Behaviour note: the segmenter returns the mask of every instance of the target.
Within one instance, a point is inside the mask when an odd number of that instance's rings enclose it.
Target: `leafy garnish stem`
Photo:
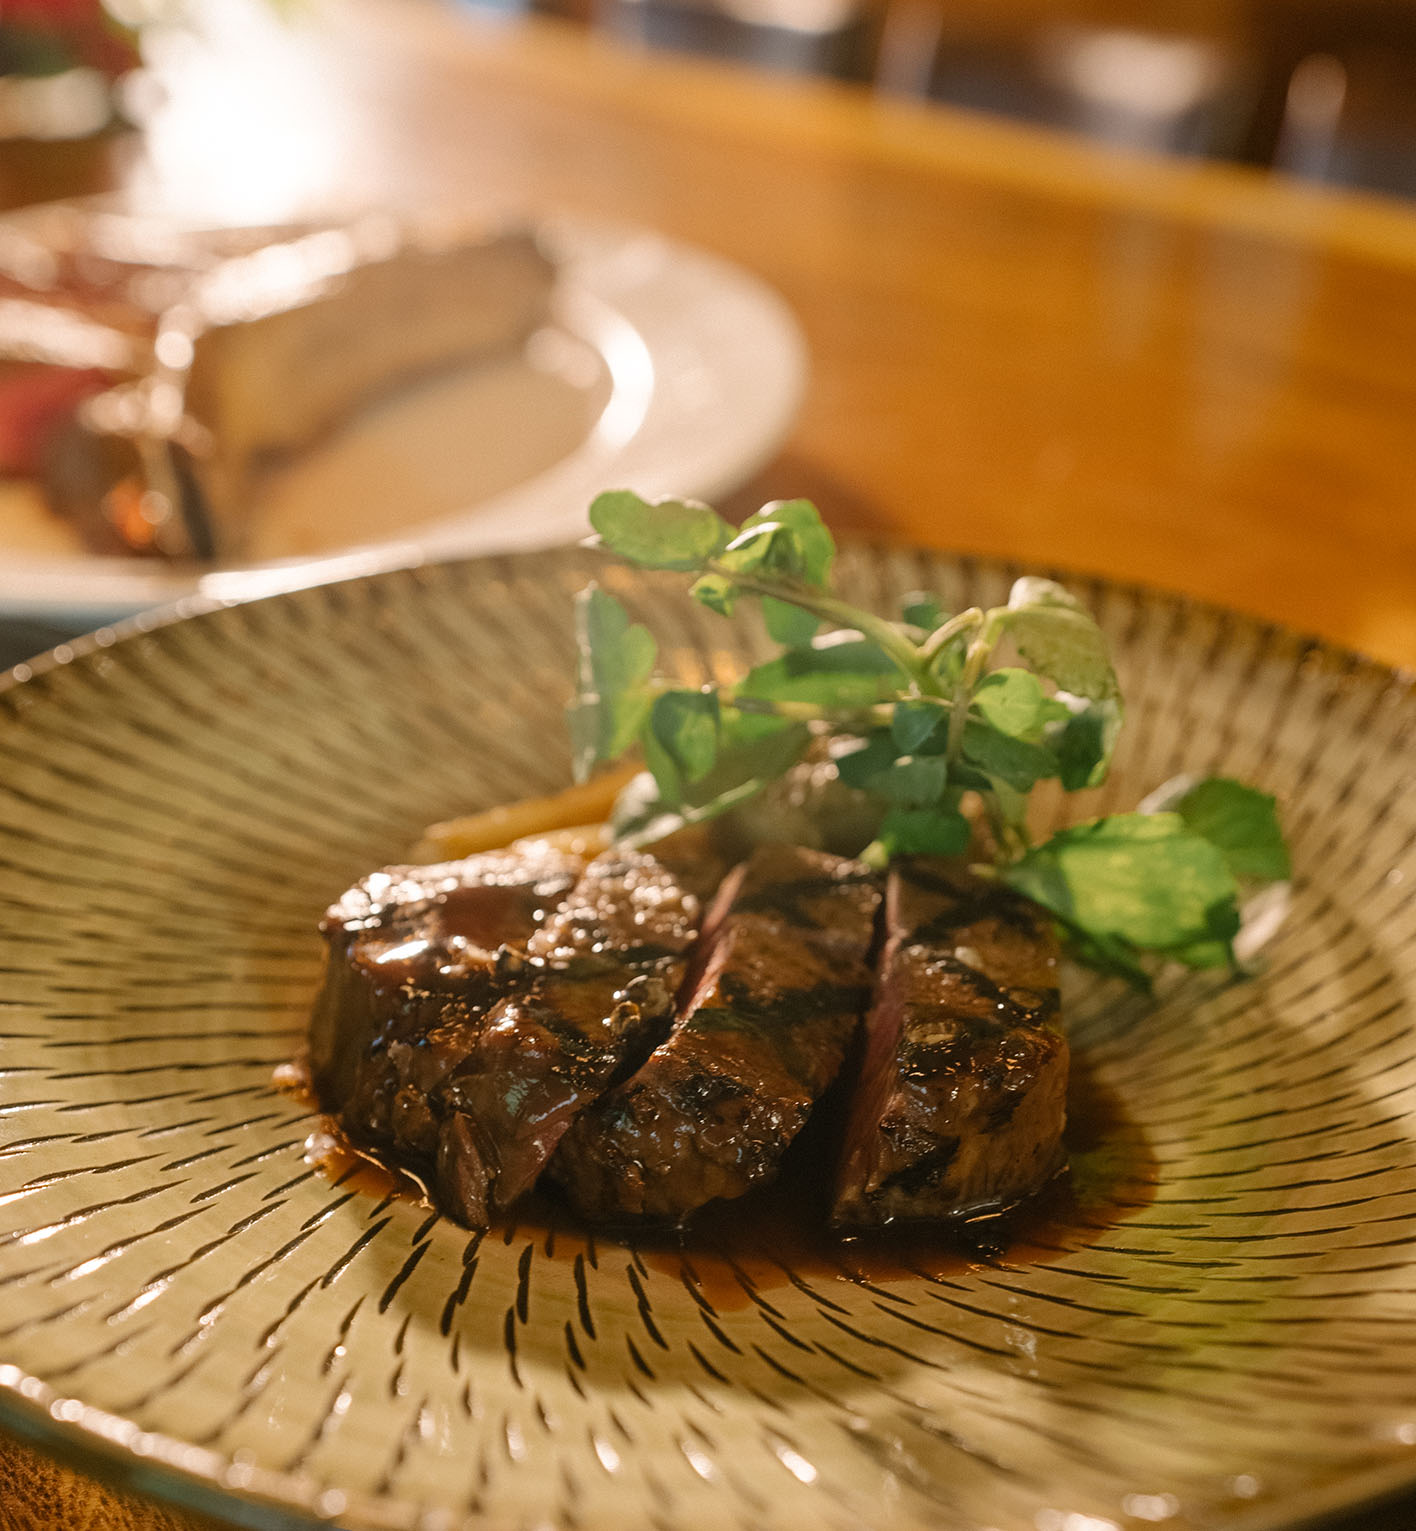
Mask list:
[[[937,681],[923,661],[920,649],[892,623],[828,594],[793,580],[760,578],[756,574],[740,572],[714,559],[705,564],[706,571],[730,579],[742,591],[787,602],[838,626],[854,629],[875,643],[922,694],[938,696],[941,692]]]
[[[931,669],[946,647],[959,636],[979,626],[985,620],[982,608],[972,607],[951,618],[929,635],[919,649],[919,659]]]
[[[1010,822],[993,794],[984,792],[981,797],[997,849],[1003,862],[1017,861],[1029,849],[1030,839],[1025,826]]]
[[[736,688],[724,685],[718,692],[722,704],[745,714],[780,717],[800,722],[828,722],[845,728],[867,726],[888,727],[894,710],[890,704],[883,703],[868,707],[834,708],[815,703],[788,699],[773,699],[739,695]]]
[[[1232,962],[1244,884],[1287,879],[1291,868],[1272,796],[1226,777],[1185,784],[1162,808],[1068,824],[1035,844],[1027,826],[1030,795],[1041,781],[1055,780],[1067,793],[1095,787],[1105,778],[1123,716],[1104,631],[1077,598],[1052,579],[1026,575],[1013,582],[1005,605],[964,611],[947,620],[933,596],[907,598],[901,624],[859,609],[836,594],[830,582],[836,545],[815,507],[805,500],[774,501],[735,528],[708,506],[678,499],[649,503],[629,490],[597,495],[590,518],[606,550],[640,567],[693,575],[691,598],[726,617],[744,596],[760,598],[766,632],[783,650],[733,685],[689,686],[655,674],[656,640],[614,597],[592,585],[579,598],[576,625],[581,661],[570,724],[577,775],[639,747],[648,770],[620,794],[614,828],[619,843],[644,844],[732,809],[797,767],[825,735],[840,782],[862,796],[861,817],[846,833],[874,832],[864,859],[876,866],[902,856],[967,856],[980,816],[987,822],[994,861],[990,876],[1051,912],[1081,960],[1144,987],[1150,982],[1142,957],[1208,968]],[[999,666],[996,652],[1005,633],[1014,659]]]
[[[970,700],[984,673],[989,659],[1000,637],[1002,628],[1002,613],[994,610],[985,618],[980,612],[981,624],[979,630],[970,642],[965,659],[953,691],[946,748],[946,760],[951,764],[957,763],[962,751]]]

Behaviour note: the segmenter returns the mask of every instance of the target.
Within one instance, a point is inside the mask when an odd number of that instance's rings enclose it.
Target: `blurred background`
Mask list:
[[[1416,4],[1409,0],[444,0],[505,17],[536,11],[638,46],[730,58],[766,70],[834,77],[891,93],[941,102],[1073,132],[1107,144],[1256,165],[1296,175],[1407,196],[1416,195]],[[3,194],[9,204],[86,189],[112,175],[100,162],[121,148],[123,125],[141,124],[159,104],[153,70],[135,74],[143,53],[159,77],[171,76],[183,31],[223,35],[223,47],[236,47],[231,6],[202,0],[6,0],[0,6],[0,138],[6,143]],[[310,0],[271,0],[277,14],[296,25],[315,11]]]
[[[262,228],[273,245],[368,212],[521,218],[542,241],[559,210],[621,227],[590,265],[553,250],[558,291],[516,364],[466,383],[488,409],[474,450],[425,503],[402,492],[476,416],[455,391],[372,418],[366,389],[314,421],[297,447],[351,446],[341,463],[284,476],[305,497],[261,555],[151,507],[218,491],[222,430],[198,410],[128,428],[121,453],[145,457],[137,477],[52,448],[54,420],[83,416],[80,445],[110,448],[143,366],[129,366],[99,431],[84,391],[113,384],[120,367],[36,370],[27,335],[0,356],[0,550],[49,561],[49,593],[30,610],[0,557],[6,661],[201,583],[64,611],[65,569],[85,588],[117,525],[141,535],[119,551],[182,560],[212,549],[252,560],[385,542],[520,482],[535,494],[564,457],[617,476],[621,463],[594,455],[637,409],[678,424],[661,442],[645,491],[715,494],[816,496],[840,529],[1094,569],[1240,605],[1399,661],[1416,652],[1416,523],[1410,497],[1416,311],[1406,299],[1416,230],[1416,0],[0,0],[0,255],[6,292],[127,328],[116,349],[144,350],[146,408],[190,362],[192,333],[157,335],[184,304],[148,302],[142,261],[186,276],[255,247],[213,244],[173,257],[107,252],[99,279],[84,264],[85,231],[61,231],[62,259],[11,243],[29,205],[108,193],[131,216],[217,230]],[[697,248],[766,285],[746,329],[688,296]],[[318,320],[366,333],[365,372],[401,326],[397,299]],[[629,347],[561,311],[587,292],[636,332]],[[292,466],[290,442],[248,441],[240,467]],[[391,359],[389,383],[422,385],[434,357]],[[747,397],[768,369],[750,354],[776,328],[772,397]],[[689,453],[737,431],[740,447],[690,472]],[[403,524],[347,518],[354,502],[406,508]],[[559,539],[585,503],[581,481],[556,503]],[[307,395],[323,362],[284,370],[291,400]],[[697,324],[691,355],[660,329]],[[737,279],[699,271],[716,299]],[[676,243],[650,255],[632,228]],[[641,390],[624,358],[646,346]],[[43,506],[23,481],[47,472]],[[122,286],[125,315],[99,312]]]
[[[692,482],[671,476],[702,424],[682,429],[661,462],[665,491],[764,493],[816,494],[842,529],[1068,563],[1242,604],[1396,659],[1415,651],[1410,508],[1411,319],[1400,294],[1416,240],[1416,0],[62,0],[0,0],[0,209],[109,193],[132,215],[215,229],[266,227],[273,242],[371,210],[526,216],[538,229],[556,209],[622,221],[725,257],[777,291],[800,321],[814,374],[802,396],[784,337],[772,428],[713,349],[649,356],[657,406],[680,412],[718,388],[717,431],[758,412],[761,440]],[[42,433],[91,384],[36,370],[22,345],[0,363],[0,549],[48,557],[66,535],[78,584],[113,527],[63,508],[81,492],[49,475],[46,511],[14,491]],[[544,468],[572,436],[594,447],[600,386],[568,380],[575,345],[608,377],[619,363],[576,321],[495,394],[501,418],[546,426],[527,449]],[[401,528],[334,526],[316,484],[367,485],[366,440],[334,473],[306,475],[305,552],[366,544]],[[68,613],[53,593],[36,607],[64,622],[24,626],[13,580],[0,594],[9,661],[96,624],[96,605]],[[48,292],[85,318],[105,318],[82,259],[62,259]],[[534,415],[523,387],[557,345],[564,413]],[[468,457],[468,475],[405,520],[414,526],[489,491]],[[621,274],[614,292],[669,313],[664,286]],[[147,345],[165,320],[143,298],[122,322]],[[406,447],[380,470],[394,486],[437,451]],[[14,247],[3,277],[22,298],[37,256]],[[150,472],[118,516],[139,531],[156,482]],[[193,463],[220,433],[200,418],[178,445]],[[486,424],[483,439],[503,457],[517,430]],[[508,457],[490,478],[535,477]],[[471,418],[447,392],[441,419]],[[295,398],[315,374],[285,371]],[[562,265],[563,292],[586,285]],[[181,258],[211,265],[217,246]]]
[[[1292,173],[1409,195],[1416,190],[1416,6],[1405,0],[716,0],[559,0],[560,9],[581,22],[649,45],[703,50],[778,68],[819,71],[896,92],[1056,127],[1127,147],[1246,162]]]

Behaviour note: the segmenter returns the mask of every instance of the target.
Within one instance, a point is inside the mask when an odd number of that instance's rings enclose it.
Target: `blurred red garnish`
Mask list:
[[[45,448],[55,431],[70,418],[80,402],[112,385],[111,377],[95,369],[76,370],[29,363],[0,363],[0,475],[37,476],[41,470]]]

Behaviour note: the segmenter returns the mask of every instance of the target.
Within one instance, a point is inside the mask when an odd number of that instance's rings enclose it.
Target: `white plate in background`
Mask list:
[[[581,535],[590,498],[605,487],[630,487],[650,497],[672,494],[712,499],[742,484],[779,446],[800,404],[807,368],[804,338],[784,302],[758,278],[718,257],[644,230],[561,215],[538,223],[538,232],[562,272],[554,319],[518,356],[443,374],[362,412],[352,424],[271,477],[253,509],[255,560],[205,569],[85,552],[72,531],[49,514],[31,485],[0,485],[0,614],[83,628],[196,594],[236,599],[427,558],[549,546]]]

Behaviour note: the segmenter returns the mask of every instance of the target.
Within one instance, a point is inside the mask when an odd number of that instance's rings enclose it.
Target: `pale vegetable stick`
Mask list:
[[[558,852],[590,860],[607,850],[611,842],[612,833],[611,826],[605,822],[581,825],[517,839],[511,843],[510,850],[526,853]]]
[[[430,826],[409,854],[414,863],[425,864],[458,859],[481,852],[508,847],[513,841],[543,836],[558,830],[583,828],[607,819],[619,791],[637,774],[638,767],[630,766],[606,773],[551,796],[522,800]]]

